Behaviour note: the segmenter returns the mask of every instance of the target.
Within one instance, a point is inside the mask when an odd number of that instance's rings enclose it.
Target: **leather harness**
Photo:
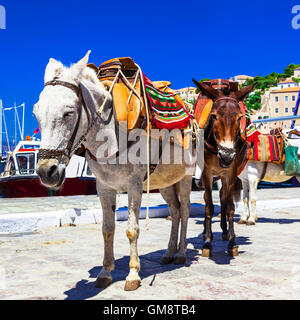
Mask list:
[[[87,109],[85,102],[83,98],[81,87],[70,83],[54,79],[54,80],[45,83],[45,87],[48,86],[54,86],[58,85],[66,87],[70,89],[75,92],[77,96],[79,101],[78,104],[78,115],[76,124],[71,137],[67,145],[66,149],[62,150],[50,149],[39,149],[39,159],[57,159],[62,156],[65,156],[70,157],[71,153],[77,149],[73,150],[73,145],[78,131],[82,113],[82,106],[83,106],[86,112],[88,119],[88,123],[90,123],[90,115]]]

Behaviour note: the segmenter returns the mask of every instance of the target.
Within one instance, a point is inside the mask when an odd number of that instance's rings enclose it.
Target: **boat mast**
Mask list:
[[[23,111],[22,126],[22,140],[24,140],[24,127],[25,113],[25,101],[23,104]]]
[[[25,107],[25,103],[23,103],[23,104],[15,108],[23,107],[21,108],[23,108],[22,123],[22,128],[21,126],[19,116],[17,110],[16,108],[15,111],[17,119],[19,129],[19,133],[22,141],[23,139],[24,141],[24,117]]]
[[[15,135],[14,144],[14,148],[17,144],[17,116],[16,101],[14,104],[14,112],[15,128]]]

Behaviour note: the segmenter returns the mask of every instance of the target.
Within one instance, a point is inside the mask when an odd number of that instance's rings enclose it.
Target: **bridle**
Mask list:
[[[39,149],[39,159],[58,159],[63,156],[70,157],[73,151],[77,150],[82,141],[80,138],[80,143],[78,143],[73,147],[75,139],[77,135],[82,115],[82,105],[88,117],[88,124],[90,124],[90,114],[85,103],[83,96],[81,87],[70,83],[54,79],[45,83],[44,87],[49,86],[54,86],[58,85],[66,87],[70,89],[75,92],[78,98],[78,115],[76,124],[70,139],[67,145],[66,149],[62,150],[54,149]]]
[[[215,100],[214,103],[214,104],[219,101],[224,100],[229,100],[233,101],[238,104],[238,100],[232,97],[230,97],[224,96],[226,97],[221,97]]]

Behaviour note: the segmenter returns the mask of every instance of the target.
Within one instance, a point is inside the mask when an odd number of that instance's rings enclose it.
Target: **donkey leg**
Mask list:
[[[179,247],[177,254],[176,252],[174,263],[177,264],[185,264],[186,260],[186,253],[187,243],[186,239],[187,231],[188,220],[190,213],[190,196],[192,184],[192,176],[186,176],[178,183],[179,185],[179,189],[180,207],[181,227]]]
[[[253,175],[252,174],[249,178],[250,189],[249,196],[251,204],[250,216],[247,222],[247,225],[255,225],[258,218],[257,215],[256,207],[256,203],[257,197],[256,198],[258,183],[259,183],[259,179],[257,176]]]
[[[165,265],[173,262],[175,253],[177,252],[178,234],[180,215],[179,208],[180,210],[180,205],[176,192],[176,188],[175,185],[169,187],[168,188],[160,189],[160,192],[162,196],[167,203],[168,204],[171,217],[171,225],[172,223],[170,237],[167,251],[163,256],[162,261],[161,259],[161,264]]]
[[[229,227],[228,233],[229,237],[228,250],[228,254],[231,256],[237,256],[238,254],[238,246],[237,246],[235,241],[236,237],[234,231],[234,219],[235,207],[233,197],[233,184],[228,187],[227,196],[228,194],[227,201],[227,215]]]
[[[204,244],[202,250],[202,256],[204,257],[208,257],[211,255],[212,247],[213,233],[212,235],[211,223],[214,211],[214,209],[212,197],[212,188],[213,176],[205,170],[203,173],[202,178],[203,184],[205,188],[204,198],[205,202],[205,211],[204,232],[203,231]]]
[[[115,220],[116,198],[116,191],[109,189],[105,188],[98,183],[97,184],[97,189],[100,199],[102,207],[103,213],[103,221],[102,230],[104,241],[104,255],[103,266],[101,271],[97,278],[95,283],[95,287],[100,288],[105,288],[111,283],[112,279],[111,272],[114,268],[114,255],[113,246],[115,227]]]
[[[239,224],[246,224],[248,219],[250,215],[250,211],[249,204],[250,206],[249,199],[249,182],[247,181],[242,180],[243,190],[243,197],[244,207],[244,211],[238,223]]]
[[[228,241],[229,239],[227,224],[226,216],[227,204],[227,196],[225,190],[224,191],[225,185],[223,188],[223,185],[220,191],[221,212],[221,220],[220,225],[223,232],[222,233],[222,238],[224,241]]]
[[[127,237],[130,243],[130,264],[129,262],[130,271],[127,277],[124,290],[127,291],[132,291],[137,289],[141,285],[141,280],[139,276],[140,266],[140,261],[138,255],[137,245],[137,241],[139,236],[139,217],[142,195],[142,182],[134,180],[130,187],[128,191],[128,226],[126,232]]]

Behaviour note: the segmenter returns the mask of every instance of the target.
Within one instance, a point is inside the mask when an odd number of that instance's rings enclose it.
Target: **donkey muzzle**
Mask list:
[[[223,147],[219,147],[218,152],[218,157],[220,165],[223,168],[229,168],[236,156],[236,153],[234,149],[230,148]]]
[[[57,160],[53,159],[46,160],[42,159],[44,160],[39,160],[36,172],[40,179],[42,183],[43,184],[47,187],[53,189],[57,189],[63,184],[65,177],[65,167],[59,164]]]

